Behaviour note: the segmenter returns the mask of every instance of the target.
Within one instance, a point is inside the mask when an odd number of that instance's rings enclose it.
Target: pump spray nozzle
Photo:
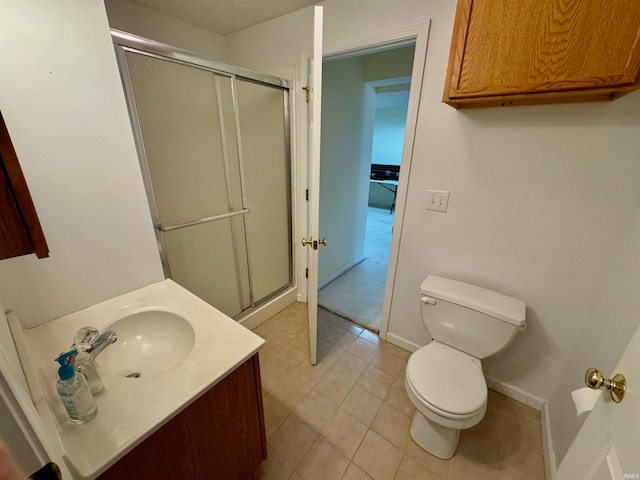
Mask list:
[[[61,353],[55,360],[60,366],[58,370],[58,375],[61,380],[67,380],[71,378],[75,375],[75,371],[73,367],[70,363],[70,358],[77,354],[77,350],[73,349],[65,353]]]

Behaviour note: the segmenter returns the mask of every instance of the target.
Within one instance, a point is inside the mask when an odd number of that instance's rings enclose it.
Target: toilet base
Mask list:
[[[410,427],[410,434],[413,439],[420,447],[436,457],[447,460],[452,458],[458,445],[460,430],[442,426],[430,420],[417,410],[415,410]]]

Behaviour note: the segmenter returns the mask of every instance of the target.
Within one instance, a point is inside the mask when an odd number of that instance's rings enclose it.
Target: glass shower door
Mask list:
[[[243,203],[242,174],[231,76],[127,49],[125,54],[130,85],[137,122],[143,141],[137,147],[147,162],[141,162],[147,182],[147,190],[166,275],[229,316],[236,316],[252,305],[250,269],[244,217],[248,212]]]

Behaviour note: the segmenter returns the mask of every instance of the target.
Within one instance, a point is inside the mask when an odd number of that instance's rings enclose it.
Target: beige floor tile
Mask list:
[[[367,367],[367,363],[355,356],[345,351],[344,351],[336,362],[331,368],[336,371],[341,375],[355,382],[358,380]]]
[[[393,480],[401,461],[403,455],[402,451],[374,431],[369,430],[365,436],[361,445],[355,455],[353,460],[359,467],[376,480]]]
[[[332,370],[329,370],[317,384],[314,389],[327,398],[339,406],[353,387],[355,383]]]
[[[260,369],[262,386],[265,391],[270,392],[287,377],[287,371],[279,365],[275,363],[270,363],[266,361],[262,361],[263,359],[262,354],[260,358],[261,362],[261,366]]]
[[[290,476],[289,476],[287,480],[304,480],[296,471],[292,472]]]
[[[410,436],[409,429],[411,421],[410,417],[387,403],[383,403],[371,425],[371,428],[398,447],[405,451],[408,444]]]
[[[351,459],[359,447],[368,429],[368,427],[362,423],[341,407],[336,411],[335,415],[321,431],[321,435],[348,457]]]
[[[348,348],[358,337],[358,336],[354,334],[340,328],[336,327],[324,335],[324,339],[331,343],[344,349]]]
[[[448,478],[451,460],[444,460],[434,456],[424,450],[415,443],[413,439],[409,438],[406,453],[425,465],[443,477]]]
[[[312,390],[300,403],[295,410],[295,414],[306,423],[317,431],[320,432],[325,426],[334,416],[338,406],[316,391]]]
[[[270,438],[268,444],[290,465],[295,467],[302,458],[313,443],[318,435],[315,431],[295,415],[290,415],[280,426]]]
[[[405,454],[403,457],[395,479],[396,480],[445,480],[443,477],[409,455]]]
[[[357,385],[355,385],[349,393],[341,405],[346,410],[363,423],[368,426],[371,424],[382,404],[382,400],[376,397],[363,388]]]
[[[336,345],[325,340],[319,338],[317,348],[317,358],[318,364],[322,364],[328,367],[335,365],[339,360],[344,352],[344,350]]]
[[[485,462],[475,455],[463,449],[458,449],[453,458],[450,460],[451,464],[448,478],[453,479],[493,480],[499,480],[500,474],[500,470]]]
[[[329,371],[329,367],[323,364],[310,365],[308,359],[304,359],[291,373],[292,376],[312,387],[316,386],[317,384],[324,376]]]
[[[504,413],[504,417],[503,438],[505,442],[515,443],[523,445],[539,454],[542,454],[542,430],[539,422],[531,419],[526,416],[522,416],[509,411]]]
[[[280,480],[288,478],[294,468],[286,462],[279,454],[270,447],[268,447],[268,454],[267,459],[260,464],[256,470],[255,475],[257,480]]]
[[[350,462],[346,457],[325,440],[319,436],[295,469],[305,480],[340,480],[347,468]]]
[[[502,449],[502,460],[501,464],[503,476],[515,480],[545,480],[545,469],[543,456],[521,444],[504,443]]]
[[[271,395],[267,395],[263,397],[263,406],[265,422],[266,435],[268,439],[286,418],[292,412]]]
[[[339,316],[335,315],[332,318],[333,323],[339,328],[349,332],[358,336],[361,334],[364,329],[361,327]]]
[[[380,349],[388,353],[390,353],[403,359],[406,361],[412,353],[389,342],[384,341],[379,343]]]
[[[359,337],[347,348],[347,351],[352,354],[364,361],[368,364],[375,356],[378,350],[377,346]]]
[[[405,364],[405,360],[393,354],[380,349],[370,364],[386,373],[394,378],[398,374]]]
[[[476,455],[485,462],[494,466],[500,469],[502,441],[502,431],[493,429],[483,424],[479,424],[471,428],[462,430],[460,434],[460,438],[458,446],[459,449],[465,449]]]
[[[343,480],[372,480],[372,478],[356,465],[352,462],[348,467],[342,479]]]
[[[289,375],[282,380],[278,385],[271,390],[270,394],[286,407],[290,410],[294,410],[298,405],[311,390],[311,387],[301,381],[296,377]]]
[[[309,330],[305,329],[299,333],[290,343],[292,345],[298,348],[308,355],[310,347]]]
[[[356,383],[361,386],[379,398],[385,399],[394,381],[394,377],[387,374],[370,364]]]
[[[392,405],[408,415],[412,416],[415,410],[414,406],[407,394],[405,384],[404,377],[400,377],[395,379],[385,399],[386,402]]]
[[[359,337],[367,341],[376,345],[379,345],[381,341],[379,335],[369,330],[363,329],[364,330],[360,333]]]
[[[300,363],[307,360],[307,354],[301,350],[290,344],[288,344],[283,346],[275,356],[275,361],[281,366],[289,373],[293,371]]]

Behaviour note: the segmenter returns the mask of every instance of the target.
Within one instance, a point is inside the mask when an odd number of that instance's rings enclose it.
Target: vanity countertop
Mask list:
[[[157,283],[117,297],[31,329],[24,329],[14,320],[12,330],[35,405],[53,440],[59,448],[75,477],[86,479],[95,478],[257,352],[265,344],[264,340],[169,279]],[[104,388],[95,398],[98,408],[98,416],[84,425],[75,425],[69,421],[55,390],[57,366],[53,359],[61,352],[69,349],[75,332],[81,327],[89,325],[101,331],[116,320],[141,309],[157,308],[179,314],[188,319],[195,332],[195,342],[186,360],[166,371],[138,378],[112,375],[99,368]]]

